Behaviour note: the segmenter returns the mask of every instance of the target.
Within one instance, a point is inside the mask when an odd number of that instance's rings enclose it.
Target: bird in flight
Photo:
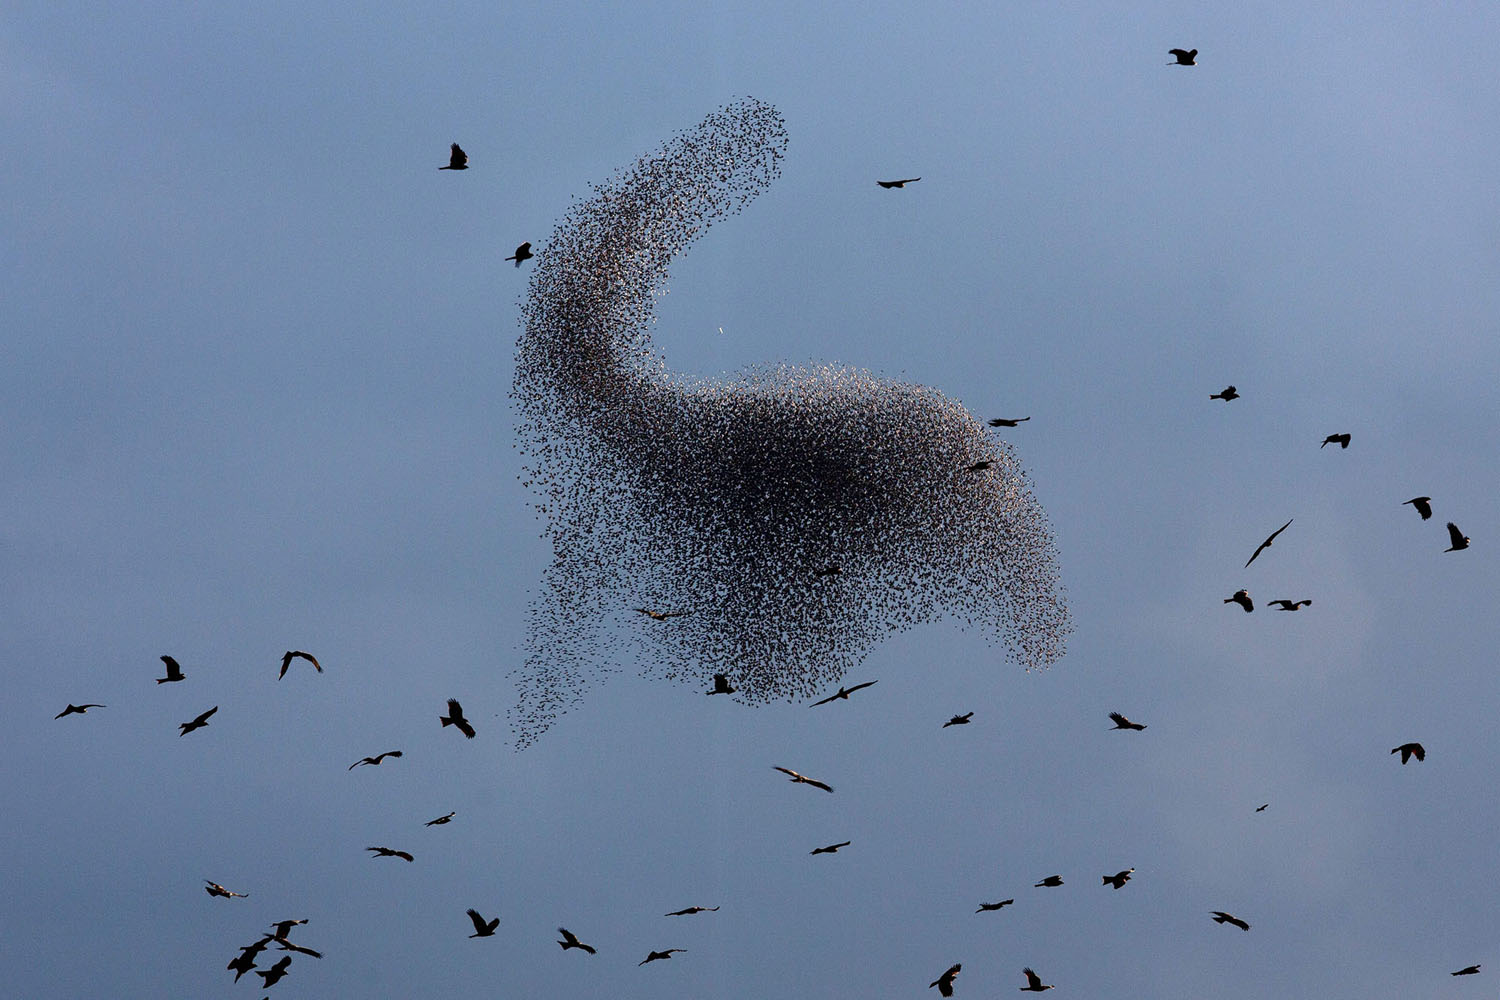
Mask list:
[[[1343,433],[1341,434],[1333,434],[1326,437],[1320,446],[1320,450],[1328,444],[1332,443],[1340,445],[1341,448],[1346,449],[1349,445],[1351,438],[1350,433]]]
[[[1028,981],[1028,985],[1019,989],[1023,991],[1040,992],[1054,988],[1054,985],[1046,985],[1042,984],[1039,976],[1030,968],[1023,968],[1023,974]]]
[[[1178,48],[1169,49],[1169,54],[1174,56],[1176,61],[1167,65],[1180,65],[1191,66],[1196,64],[1195,60],[1198,53],[1198,49],[1185,50]]]
[[[189,722],[180,724],[181,733],[178,735],[183,736],[190,732],[207,726],[207,720],[218,711],[218,705],[202,713]]]
[[[276,963],[268,970],[256,970],[256,974],[262,977],[264,981],[264,988],[268,988],[284,977],[291,962],[291,958],[289,954]]]
[[[1011,419],[1005,418],[995,418],[988,421],[988,425],[992,427],[1003,427],[1012,428],[1017,427],[1019,423],[1032,419],[1029,417]]]
[[[494,936],[499,921],[498,917],[486,922],[482,916],[477,910],[470,908],[466,912],[472,922],[476,932],[470,935],[470,938]]]
[[[983,471],[991,468],[993,463],[989,460],[980,460],[965,468],[965,471],[971,473]]]
[[[317,672],[322,673],[322,667],[312,654],[298,650],[289,650],[284,653],[281,664],[278,680],[285,676],[291,662],[295,658],[300,658],[306,660],[314,666]]]
[[[915,182],[920,180],[920,177],[902,179],[887,181],[877,181],[876,183],[883,188],[888,189],[899,188],[903,188],[906,184]]]
[[[1432,514],[1432,510],[1430,505],[1431,497],[1427,496],[1418,496],[1402,503],[1413,505],[1415,509],[1420,515],[1423,520],[1431,519]]]
[[[62,712],[58,713],[54,718],[56,720],[72,714],[86,714],[89,709],[108,706],[100,704],[94,704],[74,705],[69,703]]]
[[[1287,599],[1278,599],[1269,602],[1269,604],[1277,606],[1280,610],[1289,611],[1296,611],[1305,606],[1309,606],[1313,603],[1310,599],[1306,599],[1294,602]]]
[[[1480,967],[1479,965],[1471,965],[1455,972],[1450,973],[1451,976],[1457,976],[1474,975],[1479,973]]]
[[[1119,730],[1134,730],[1139,731],[1148,727],[1144,724],[1134,723],[1120,713],[1116,712],[1110,712],[1109,717],[1115,724],[1114,729]]]
[[[1405,765],[1413,756],[1420,762],[1425,761],[1425,749],[1419,742],[1409,742],[1390,750],[1391,754],[1401,753],[1401,764]]]
[[[273,934],[269,936],[268,940],[283,941],[287,939],[292,927],[306,924],[310,921],[306,918],[300,919],[290,919],[278,921],[270,925],[273,929]]]
[[[971,711],[962,715],[955,715],[945,722],[941,728],[946,728],[950,726],[969,724],[972,716],[974,713]]]
[[[1254,562],[1261,552],[1272,545],[1276,537],[1281,533],[1292,523],[1292,518],[1275,531],[1260,544],[1245,565],[1247,567]]]
[[[1123,887],[1123,885],[1131,879],[1131,876],[1135,869],[1132,868],[1118,872],[1113,875],[1104,875],[1102,885],[1112,885],[1117,890]]]
[[[580,949],[591,955],[596,954],[596,949],[593,947],[580,941],[574,934],[565,928],[559,927],[558,932],[563,936],[563,940],[556,942],[565,950],[575,948]]]
[[[854,692],[878,683],[878,681],[870,681],[854,685],[848,688],[840,686],[839,691],[834,694],[813,703],[810,707],[815,707],[829,703],[835,700],[847,700],[850,694]]]
[[[638,967],[653,961],[670,959],[672,954],[680,952],[685,953],[687,949],[674,948],[661,951],[650,951],[645,959],[638,963]]]
[[[1064,884],[1061,876],[1053,875],[1045,878],[1040,882],[1035,884],[1034,887],[1059,887]]]
[[[385,758],[390,757],[401,758],[403,755],[401,750],[385,752],[373,757],[365,757],[350,765],[349,770],[362,765],[380,765]]]
[[[402,859],[411,863],[414,859],[410,853],[385,847],[367,847],[366,850],[373,852],[372,859],[383,857],[394,857]]]
[[[999,910],[1006,906],[1014,904],[1014,899],[1010,898],[993,903],[981,903],[980,907],[975,911],[976,914],[982,912]]]
[[[1455,523],[1449,521],[1446,526],[1450,536],[1450,548],[1443,550],[1446,552],[1466,549],[1470,543],[1470,539],[1462,533]]]
[[[1219,393],[1211,394],[1210,399],[1221,399],[1227,402],[1240,397],[1234,385],[1229,385]]]
[[[1263,811],[1268,808],[1269,803],[1265,803],[1253,810],[1258,813]]]
[[[718,906],[713,907],[692,906],[665,914],[665,916],[673,916],[694,915],[703,912],[716,912],[721,908]]]
[[[727,675],[722,673],[717,673],[713,675],[714,688],[705,693],[708,695],[725,694],[733,694],[737,690],[729,684]]]
[[[450,159],[448,165],[437,168],[440,170],[465,170],[468,166],[468,156],[461,148],[457,142],[451,144],[450,151]]]
[[[777,770],[790,776],[790,780],[795,783],[805,783],[824,790],[831,793],[833,791],[832,787],[823,782],[812,779],[802,775],[792,770],[778,766],[772,766]]]
[[[159,658],[164,662],[167,675],[163,678],[155,679],[157,684],[180,681],[184,679],[184,675],[178,662],[171,655],[163,655]]]
[[[1222,911],[1211,911],[1213,920],[1220,924],[1230,924],[1248,932],[1250,925],[1246,922],[1227,913]]]
[[[817,848],[810,852],[811,855],[837,853],[841,848],[850,846],[851,841],[848,841]]]
[[[514,261],[517,268],[521,266],[522,262],[532,257],[531,243],[528,241],[519,245],[513,255],[503,259],[509,261]]]
[[[205,879],[206,884],[205,891],[211,896],[227,898],[248,898],[248,894],[235,893],[228,890],[218,883]]]
[[[937,987],[942,997],[951,997],[953,993],[953,981],[961,970],[961,963],[955,963],[937,979],[930,983],[928,988]]]
[[[267,945],[273,939],[271,935],[266,935],[257,941],[241,949],[241,954],[235,958],[227,965],[226,969],[236,972],[235,980],[237,983],[243,974],[254,969],[256,957]]]
[[[663,621],[675,617],[682,617],[692,613],[689,611],[674,611],[660,612],[644,608],[636,608],[635,610],[657,621]]]
[[[464,716],[459,702],[455,699],[447,699],[448,711],[448,716],[440,716],[440,722],[444,728],[450,725],[455,726],[467,738],[472,739],[476,734],[472,726]]]
[[[450,811],[450,813],[425,823],[423,826],[444,825],[450,822],[457,811]]]
[[[1229,598],[1223,600],[1223,603],[1235,603],[1241,606],[1247,613],[1252,612],[1254,608],[1252,600],[1247,590],[1242,589],[1237,591]]]

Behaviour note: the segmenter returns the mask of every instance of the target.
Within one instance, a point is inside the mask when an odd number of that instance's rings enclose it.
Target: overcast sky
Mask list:
[[[1481,996],[1500,974],[1494,568],[1500,364],[1500,95],[1491,4],[843,4],[430,5],[13,3],[0,23],[0,338],[0,566],[9,693],[0,705],[8,992],[17,997],[261,997],[260,980],[223,967],[275,919],[310,918],[291,938],[326,955],[296,958],[272,996],[914,997],[958,961],[957,997],[1008,995],[1031,965],[1064,996]],[[1007,432],[1051,521],[1076,629],[1060,662],[1028,675],[979,633],[940,623],[890,637],[845,682],[880,681],[843,704],[754,708],[623,670],[522,753],[508,726],[531,596],[550,557],[520,473],[509,393],[527,271],[502,261],[524,239],[540,247],[576,196],[741,94],[776,105],[791,135],[781,180],[679,259],[653,335],[675,368],[705,376],[771,361],[847,363],[938,388],[982,417],[1032,417]],[[436,719],[457,696],[480,734],[468,742]],[[276,674],[287,649],[313,651],[325,669]],[[494,939],[469,940],[468,906],[501,920]],[[786,782],[777,764],[829,781],[835,795]],[[467,173],[437,172],[454,140],[472,157]],[[556,947],[559,924],[599,949],[596,957]],[[163,653],[181,661],[186,681],[157,686]],[[1415,739],[1429,755],[1403,767],[1389,749]],[[1248,569],[1254,546],[1290,517],[1293,525]],[[208,728],[180,737],[177,726],[217,704]],[[1200,49],[1196,67],[1167,66],[1173,46]],[[371,844],[409,850],[416,860],[368,859]],[[1243,587],[1258,601],[1250,616],[1222,600]],[[348,771],[357,758],[396,748],[404,757]],[[1210,921],[1212,909],[1249,920],[1249,934]],[[1445,554],[1449,519],[1475,543]],[[1314,601],[1295,615],[1265,606],[1278,597]],[[1115,892],[1100,877],[1133,866],[1134,880]],[[1149,727],[1110,733],[1112,709]],[[210,899],[204,878],[250,897]],[[54,721],[68,702],[108,706]],[[1429,522],[1401,501],[1431,495]],[[688,950],[638,969],[650,949]],[[921,175],[903,191],[874,180]]]

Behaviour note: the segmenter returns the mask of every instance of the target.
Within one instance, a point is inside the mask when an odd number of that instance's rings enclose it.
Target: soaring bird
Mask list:
[[[206,884],[205,891],[211,896],[227,898],[248,898],[248,894],[235,893],[227,889],[218,883],[205,879]]]
[[[1432,514],[1432,510],[1430,505],[1431,497],[1427,496],[1418,496],[1402,503],[1403,505],[1412,504],[1423,520],[1431,519]]]
[[[1280,610],[1289,611],[1296,611],[1305,606],[1309,606],[1313,603],[1310,599],[1306,599],[1294,602],[1288,599],[1278,599],[1269,602],[1269,604],[1277,606]]]
[[[725,694],[733,694],[738,690],[730,685],[727,675],[723,673],[715,673],[713,676],[714,687],[709,691],[705,693],[708,695]]]
[[[1022,418],[995,418],[988,421],[988,425],[992,427],[1001,427],[1012,428],[1017,427],[1019,423],[1030,420],[1030,416]]]
[[[1195,60],[1198,53],[1198,49],[1185,50],[1178,48],[1169,49],[1169,54],[1174,56],[1175,62],[1168,65],[1183,65],[1190,66],[1195,65]]]
[[[1220,924],[1229,924],[1237,927],[1245,931],[1250,930],[1250,925],[1246,922],[1228,913],[1221,911],[1211,911],[1213,920]]]
[[[498,917],[486,922],[482,916],[477,910],[470,908],[466,912],[472,922],[476,933],[469,935],[470,938],[494,936],[499,921]]]
[[[74,705],[69,703],[64,710],[56,715],[54,719],[60,719],[67,715],[76,714],[86,714],[89,709],[108,706],[100,704],[94,704]]]
[[[444,825],[450,822],[457,811],[450,811],[450,813],[432,820],[424,823],[424,826]]]
[[[1478,974],[1480,969],[1480,965],[1471,965],[1455,972],[1450,973],[1451,976],[1461,976]]]
[[[1114,729],[1121,730],[1134,730],[1139,731],[1148,727],[1144,724],[1134,723],[1118,712],[1110,712],[1109,717],[1115,724]]]
[[[266,935],[259,940],[241,949],[241,954],[231,960],[225,968],[236,973],[235,980],[237,983],[243,974],[254,969],[257,956],[267,945],[273,939],[271,935]]]
[[[1042,984],[1039,976],[1030,968],[1024,968],[1023,973],[1028,981],[1028,985],[1019,989],[1023,991],[1041,992],[1055,987],[1052,985],[1046,985]]]
[[[1041,882],[1035,884],[1034,887],[1059,887],[1064,884],[1063,879],[1057,875],[1045,877]]]
[[[1112,885],[1117,890],[1123,887],[1124,884],[1130,880],[1131,876],[1135,869],[1132,868],[1118,872],[1113,875],[1104,875],[1102,885]]]
[[[372,859],[383,857],[393,857],[400,858],[409,862],[414,860],[413,856],[407,852],[386,847],[367,847],[366,850],[373,852]]]
[[[457,142],[451,144],[450,151],[450,159],[448,165],[437,168],[440,170],[465,170],[468,166],[468,156],[461,148]]]
[[[674,948],[661,951],[650,951],[645,959],[638,963],[638,967],[653,961],[670,959],[671,954],[681,952],[685,953],[686,949]]]
[[[851,841],[848,841],[840,843],[834,844],[817,848],[809,853],[813,855],[828,853],[837,853],[841,848],[850,846]]]
[[[383,760],[388,757],[400,758],[404,755],[401,750],[384,752],[374,757],[365,757],[350,765],[349,770],[362,765],[380,765]]]
[[[878,683],[878,681],[869,681],[860,683],[847,688],[840,686],[839,690],[834,694],[813,703],[810,707],[815,707],[829,703],[835,700],[847,700],[850,694],[854,692]]]
[[[306,918],[300,919],[290,919],[278,921],[270,925],[273,929],[273,933],[269,939],[283,941],[287,939],[292,927],[306,924],[310,921]]]
[[[999,910],[1006,906],[1014,904],[1014,899],[1010,898],[993,903],[982,903],[975,913]]]
[[[1235,603],[1239,605],[1248,613],[1253,611],[1254,607],[1253,602],[1247,590],[1242,589],[1235,592],[1230,598],[1224,599],[1222,603]]]
[[[565,928],[559,927],[558,932],[563,936],[563,940],[556,942],[565,950],[576,948],[582,950],[591,955],[596,954],[596,949],[593,947],[580,941],[574,934]]]
[[[1269,802],[1257,807],[1254,811],[1258,813],[1263,811],[1268,808]]]
[[[945,722],[941,728],[945,728],[956,725],[964,725],[969,724],[972,716],[975,712],[971,711],[962,715],[955,715]]]
[[[1246,567],[1255,561],[1255,560],[1262,551],[1271,546],[1276,537],[1288,527],[1293,520],[1289,518],[1289,521],[1275,531],[1260,544],[1245,565]]]
[[[514,261],[517,268],[521,266],[522,262],[532,257],[531,243],[528,241],[519,245],[513,255],[503,259],[509,261]]]
[[[953,993],[953,981],[961,970],[961,963],[955,963],[938,978],[929,984],[929,988],[937,987],[942,997],[951,997]]]
[[[178,662],[171,655],[163,655],[159,658],[164,662],[167,674],[167,677],[155,679],[157,684],[180,681],[184,679],[184,675]]]
[[[323,672],[318,660],[311,654],[300,650],[289,650],[284,653],[281,664],[278,680],[285,676],[292,660],[296,658],[304,659],[313,665],[317,672]]]
[[[717,912],[720,908],[719,906],[711,907],[695,906],[697,905],[674,911],[663,915],[668,916],[674,916],[693,915],[704,912]]]
[[[1401,753],[1401,764],[1405,765],[1413,756],[1420,762],[1425,761],[1425,749],[1419,742],[1409,742],[1390,750],[1391,754]]]
[[[455,726],[467,738],[472,739],[475,735],[475,731],[472,726],[464,716],[460,703],[455,699],[447,699],[448,711],[448,716],[440,716],[440,722],[444,728],[450,725]]]
[[[286,955],[268,970],[256,970],[256,974],[262,977],[264,981],[264,988],[268,988],[284,977],[291,962],[291,955]]]
[[[1333,434],[1326,437],[1320,446],[1320,449],[1330,443],[1338,444],[1342,448],[1347,449],[1352,436],[1348,433]]]
[[[1234,385],[1229,385],[1219,393],[1211,394],[1210,399],[1221,399],[1227,402],[1240,397]]]
[[[675,617],[683,617],[692,613],[689,611],[671,611],[661,612],[652,610],[645,608],[636,608],[635,610],[657,621],[663,621]]]
[[[190,732],[207,726],[207,720],[218,711],[218,705],[202,713],[189,722],[180,724],[180,736],[183,736]]]
[[[1466,549],[1470,543],[1470,539],[1462,533],[1455,523],[1449,521],[1446,526],[1450,536],[1451,543],[1449,548],[1444,550],[1445,552]]]
[[[790,780],[795,783],[805,783],[831,793],[833,791],[832,787],[823,782],[808,778],[792,770],[778,766],[772,766],[777,770],[790,776]]]
[[[881,181],[877,180],[877,184],[885,189],[902,188],[909,183],[920,181],[920,177],[902,179],[887,181]]]

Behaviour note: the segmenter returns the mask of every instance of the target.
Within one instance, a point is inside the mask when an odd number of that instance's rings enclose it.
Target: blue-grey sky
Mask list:
[[[6,363],[0,369],[0,573],[8,678],[0,835],[10,876],[0,901],[11,995],[131,998],[263,995],[223,966],[274,919],[310,918],[292,937],[327,957],[297,957],[272,996],[915,997],[956,961],[958,997],[1009,993],[1029,964],[1065,996],[1476,996],[1498,975],[1495,572],[1500,229],[1496,13],[1481,3],[940,5],[870,4],[477,4],[401,6],[14,3],[0,25],[0,281]],[[707,375],[768,361],[843,362],[937,387],[981,416],[1033,417],[1008,433],[1051,519],[1076,628],[1059,664],[1027,675],[980,634],[937,623],[889,638],[846,681],[880,680],[845,704],[752,708],[622,671],[521,754],[506,727],[531,594],[550,556],[519,474],[509,387],[527,273],[501,261],[524,239],[540,247],[572,200],[722,103],[749,93],[780,108],[791,136],[782,178],[678,261],[654,336],[674,367]],[[460,697],[480,736],[469,742],[436,724],[447,697]],[[312,650],[326,669],[275,676],[285,649]],[[468,906],[501,920],[495,939],[469,940]],[[787,783],[774,764],[828,780],[834,796]],[[593,958],[554,945],[559,924],[599,949]],[[467,173],[437,173],[453,140],[472,157]],[[1448,519],[1475,539],[1468,552],[1444,553]],[[1421,740],[1429,758],[1401,767],[1390,747]],[[181,661],[187,680],[158,687],[163,652]],[[1294,524],[1247,570],[1254,545],[1289,517]],[[1261,604],[1251,616],[1220,602],[1242,586]],[[1108,732],[1112,709],[1149,724],[1145,732]],[[217,704],[209,728],[179,738],[177,725]],[[416,862],[367,859],[370,844],[407,849]],[[1264,607],[1277,596],[1315,601],[1295,616]],[[348,772],[353,760],[394,748],[404,757]],[[1166,66],[1176,46],[1200,49],[1197,67]],[[1248,919],[1249,934],[1210,922],[1211,909]],[[1423,493],[1436,510],[1425,524],[1402,501]],[[1116,893],[1099,877],[1132,866],[1135,880]],[[919,175],[905,191],[881,191],[875,179]],[[251,897],[210,899],[205,877]],[[67,702],[108,706],[54,722]],[[637,969],[650,949],[688,951]],[[664,919],[694,903],[720,912]]]

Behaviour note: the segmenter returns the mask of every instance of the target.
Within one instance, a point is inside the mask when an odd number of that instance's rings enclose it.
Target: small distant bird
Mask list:
[[[278,921],[270,925],[273,929],[273,934],[267,939],[281,941],[286,940],[290,932],[292,927],[306,924],[310,921],[306,918],[300,919],[291,919]]]
[[[206,884],[205,891],[211,896],[229,898],[248,898],[248,894],[236,893],[228,890],[218,883],[205,879]]]
[[[714,687],[709,691],[705,693],[708,695],[725,694],[733,694],[738,690],[730,685],[727,675],[723,673],[715,673],[713,676]]]
[[[425,823],[423,826],[444,825],[450,822],[457,811],[450,811],[450,813]]]
[[[713,907],[691,906],[684,909],[665,914],[665,916],[674,916],[693,915],[704,912],[716,912],[721,908],[718,906]]]
[[[386,847],[367,847],[366,850],[373,852],[372,859],[383,857],[396,857],[411,862],[414,860],[413,856],[407,852]]]
[[[911,178],[887,181],[877,181],[876,183],[883,188],[887,189],[902,188],[907,184],[921,180],[920,176]]]
[[[1063,885],[1063,879],[1057,875],[1045,877],[1041,882],[1035,884],[1034,887],[1059,887]]]
[[[1423,520],[1431,519],[1432,514],[1432,510],[1430,505],[1431,497],[1427,496],[1418,496],[1402,503],[1403,505],[1412,504]]]
[[[159,658],[164,662],[167,673],[167,677],[155,679],[157,684],[180,681],[184,679],[184,675],[177,661],[171,655],[163,655]]]
[[[1259,554],[1267,548],[1271,546],[1276,537],[1281,533],[1292,523],[1292,518],[1275,531],[1264,541],[1260,544],[1245,565],[1246,567],[1255,561]]]
[[[962,715],[955,715],[943,724],[942,728],[946,728],[950,726],[969,724],[972,716],[975,712],[971,711]]]
[[[689,611],[674,611],[660,612],[644,608],[636,608],[635,610],[657,621],[661,621],[676,617],[682,617],[692,613]]]
[[[686,949],[672,948],[661,951],[650,951],[645,959],[638,963],[638,967],[653,961],[670,959],[672,954],[681,952],[685,953]]]
[[[1133,868],[1121,871],[1113,875],[1104,875],[1102,885],[1112,885],[1117,890],[1123,887],[1123,885],[1131,879],[1131,875],[1136,870]]]
[[[1330,443],[1338,444],[1342,448],[1347,449],[1351,439],[1351,435],[1347,433],[1328,435],[1320,445],[1320,449]]]
[[[189,722],[180,724],[181,733],[178,735],[183,736],[190,732],[207,726],[207,720],[218,711],[218,705],[202,713]]]
[[[1023,418],[1016,418],[1012,419],[1004,418],[995,418],[988,421],[988,425],[992,427],[1001,427],[1014,428],[1021,422],[1030,420],[1030,416]]]
[[[349,770],[362,765],[373,765],[378,766],[385,758],[390,757],[399,758],[403,756],[402,751],[397,750],[385,752],[373,757],[365,757],[350,765]]]
[[[983,471],[991,468],[993,463],[989,460],[980,460],[965,468],[965,471],[971,473]]]
[[[772,766],[777,770],[790,776],[790,780],[795,783],[805,783],[831,793],[833,789],[825,783],[809,778],[789,769],[778,766]]]
[[[955,963],[938,978],[929,984],[929,988],[937,987],[942,997],[951,997],[953,993],[953,981],[961,970],[961,963]]]
[[[842,574],[842,570],[840,564],[828,564],[823,567],[815,571],[815,576],[822,577]]]
[[[1231,598],[1224,599],[1222,603],[1237,603],[1248,613],[1253,611],[1254,607],[1253,602],[1247,590],[1242,589],[1235,592]]]
[[[1010,898],[993,903],[982,903],[975,913],[999,910],[1006,906],[1014,904],[1014,899]]]
[[[54,718],[56,720],[72,714],[86,714],[89,709],[108,706],[100,704],[94,704],[74,705],[69,703],[62,712],[58,713]]]
[[[264,988],[268,988],[284,977],[291,962],[291,956],[284,957],[269,969],[264,971],[256,970],[256,974],[262,977],[264,981]]]
[[[849,846],[853,842],[848,841],[817,848],[809,853],[813,855],[828,853],[837,853],[841,848]]]
[[[455,699],[447,699],[448,715],[439,717],[443,728],[451,725],[455,726],[466,738],[472,739],[475,735],[475,731],[464,715],[459,702]]]
[[[1222,924],[1229,924],[1237,927],[1247,932],[1251,928],[1248,923],[1225,912],[1221,911],[1211,911],[1213,920],[1217,923]]]
[[[1277,606],[1280,610],[1289,611],[1296,611],[1305,606],[1309,606],[1313,603],[1310,599],[1306,599],[1294,602],[1288,599],[1278,599],[1269,602],[1269,604]]]
[[[1191,66],[1196,64],[1195,60],[1198,53],[1198,49],[1185,50],[1178,48],[1169,49],[1169,54],[1174,56],[1176,61],[1167,65],[1182,65]]]
[[[1480,969],[1480,965],[1472,965],[1455,972],[1450,973],[1451,976],[1461,976],[1478,974]]]
[[[1024,968],[1023,973],[1028,981],[1028,985],[1019,989],[1023,991],[1041,992],[1055,987],[1052,985],[1042,985],[1039,975],[1038,977],[1031,968]]]
[[[1447,552],[1466,549],[1470,543],[1470,539],[1462,533],[1455,523],[1449,521],[1446,526],[1450,536],[1451,546],[1443,551]]]
[[[312,664],[319,673],[323,672],[318,660],[311,654],[300,650],[289,650],[284,653],[281,664],[278,680],[285,676],[292,660],[296,658],[301,658]]]
[[[532,257],[531,244],[529,241],[519,245],[513,255],[503,259],[509,261],[514,261],[517,268],[521,266],[522,262]]]
[[[565,928],[559,927],[558,932],[563,936],[563,940],[556,942],[565,950],[576,948],[582,950],[591,955],[596,954],[596,949],[593,947],[580,941],[574,934]]]
[[[1221,399],[1227,402],[1240,397],[1234,385],[1229,385],[1219,393],[1211,394],[1210,399]]]
[[[813,703],[810,707],[815,707],[829,703],[835,700],[847,700],[850,694],[878,683],[878,681],[871,681],[857,684],[847,688],[840,686],[839,691],[832,695]]]
[[[1115,724],[1114,729],[1119,730],[1143,730],[1148,727],[1144,724],[1134,723],[1120,713],[1116,712],[1110,712],[1109,717]]]
[[[499,921],[498,917],[486,922],[482,916],[477,910],[470,908],[466,912],[473,924],[476,933],[469,935],[470,938],[494,936]]]
[[[1253,810],[1258,813],[1263,811],[1268,808],[1269,803],[1265,803]]]
[[[1389,752],[1392,754],[1401,753],[1401,764],[1405,765],[1413,756],[1420,762],[1425,761],[1425,749],[1420,743],[1410,742],[1394,748]]]
[[[440,170],[465,170],[468,166],[468,156],[461,148],[458,143],[452,143],[450,149],[450,159],[448,165],[437,168]]]

